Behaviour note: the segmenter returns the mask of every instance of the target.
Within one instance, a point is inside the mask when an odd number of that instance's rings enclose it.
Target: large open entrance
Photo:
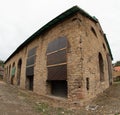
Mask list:
[[[12,66],[11,78],[11,82],[12,86],[14,84],[15,72],[16,70],[15,65],[15,61]]]
[[[104,64],[103,59],[101,54],[100,52],[98,57],[99,59],[99,64],[100,76],[100,81],[104,81]]]
[[[9,65],[9,73],[8,82],[10,83],[11,71],[11,65]]]
[[[67,45],[68,43],[66,38],[63,37],[61,38],[56,39],[48,44],[47,53],[47,69],[48,71],[47,82],[48,80],[51,87],[51,94],[55,96],[63,97],[67,97],[67,55],[66,51],[67,49]]]
[[[67,81],[63,80],[64,81],[61,80],[59,81],[51,81],[51,94],[56,96],[65,97],[67,96]]]
[[[33,88],[33,83],[34,77],[32,76],[27,76],[26,79],[26,89],[31,90],[32,92]]]

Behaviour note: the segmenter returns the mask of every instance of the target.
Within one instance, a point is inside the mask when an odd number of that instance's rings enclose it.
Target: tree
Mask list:
[[[4,61],[0,60],[0,66],[4,67]]]
[[[120,61],[118,61],[113,65],[116,66],[120,66]]]

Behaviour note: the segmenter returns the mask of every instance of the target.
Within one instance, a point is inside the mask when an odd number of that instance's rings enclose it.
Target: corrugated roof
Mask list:
[[[25,46],[29,43],[33,41],[36,37],[40,35],[54,26],[67,18],[72,16],[76,13],[78,12],[83,15],[87,17],[91,20],[97,23],[98,21],[96,18],[91,16],[86,12],[77,6],[75,6],[71,8],[61,14],[49,22],[41,28],[31,36],[17,48],[10,56],[5,62],[5,63],[18,52]],[[108,47],[110,52],[111,52],[109,46]],[[108,43],[107,44],[108,46]]]

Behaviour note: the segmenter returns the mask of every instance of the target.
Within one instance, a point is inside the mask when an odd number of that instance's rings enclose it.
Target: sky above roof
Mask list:
[[[35,32],[43,26],[48,22],[54,18],[68,9],[76,5],[78,6],[87,12],[92,16],[95,16],[99,21],[103,29],[104,33],[106,33],[107,38],[113,55],[114,61],[115,62],[119,60],[120,60],[120,52],[119,54],[120,48],[120,42],[119,38],[120,28],[120,0],[91,0],[93,1],[87,0],[50,0],[42,0],[44,1],[38,0],[0,0],[0,59],[5,60],[15,51],[17,47],[33,34]]]

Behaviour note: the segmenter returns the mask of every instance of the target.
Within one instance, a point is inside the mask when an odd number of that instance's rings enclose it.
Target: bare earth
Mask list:
[[[53,107],[48,103],[43,103],[42,99],[37,95],[29,91],[23,90],[20,89],[15,86],[13,86],[9,84],[7,84],[2,81],[0,81],[0,115],[120,115],[120,83],[116,83],[110,87],[110,88],[105,91],[95,99],[91,102],[91,104],[84,106],[86,107],[81,107],[81,109],[77,110],[64,109],[60,107]]]

